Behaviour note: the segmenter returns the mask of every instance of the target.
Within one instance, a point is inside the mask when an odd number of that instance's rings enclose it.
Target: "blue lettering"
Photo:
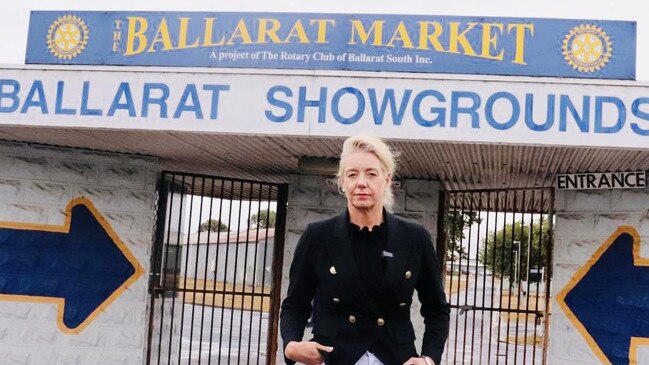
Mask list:
[[[17,110],[19,106],[20,100],[17,95],[20,90],[20,84],[16,80],[8,79],[0,79],[0,112],[5,113],[11,113]],[[7,106],[2,106],[2,102],[6,99],[11,99],[11,105]],[[5,85],[13,88],[13,91],[9,92],[5,92]]]
[[[621,130],[626,120],[626,109],[624,103],[619,98],[615,97],[601,97],[599,96],[595,98],[595,109],[594,132],[597,133],[616,133]],[[614,105],[617,107],[618,115],[616,123],[612,126],[606,127],[603,126],[603,111],[603,107],[604,103],[609,103]]]
[[[520,106],[517,99],[513,94],[506,92],[497,92],[490,96],[487,101],[485,107],[485,116],[488,123],[494,128],[498,130],[506,130],[514,126],[519,118],[520,112]],[[494,105],[499,99],[504,99],[508,100],[511,105],[512,112],[510,118],[505,122],[499,122],[495,120],[493,113]]]
[[[472,128],[479,129],[479,117],[477,111],[481,103],[480,96],[474,92],[458,91],[454,91],[451,95],[451,106],[450,127],[457,127],[458,117],[459,114],[467,114],[470,116],[472,124]],[[467,107],[459,107],[460,99],[467,98],[472,101],[472,105]]]
[[[128,110],[129,116],[134,118],[136,115],[132,95],[128,82],[122,82],[119,86],[111,105],[107,114],[107,116],[113,116],[116,110],[121,109]],[[119,103],[123,95],[125,99],[125,103]]]
[[[74,115],[76,114],[76,109],[74,109],[70,108],[66,109],[62,107],[64,90],[64,81],[58,81],[57,86],[56,100],[55,109],[55,114]]]
[[[386,89],[382,99],[380,109],[379,109],[377,101],[376,90],[371,87],[368,91],[371,109],[373,114],[374,122],[377,125],[382,125],[387,107],[389,105],[393,123],[395,125],[401,125],[401,124],[412,90],[406,89],[400,103],[398,110],[396,108],[396,101],[394,93],[394,89]]]
[[[332,114],[337,121],[342,124],[352,124],[358,121],[362,117],[365,107],[365,101],[361,91],[355,88],[351,87],[346,87],[337,91],[334,95],[332,99]],[[339,108],[340,98],[345,94],[351,94],[355,96],[357,100],[357,108],[355,113],[351,117],[347,118],[343,117],[340,113]]]
[[[570,99],[568,95],[561,95],[560,100],[559,130],[563,132],[567,131],[567,111],[571,111],[570,112],[573,118],[582,132],[588,132],[589,130],[590,96],[583,96],[582,108],[582,112],[583,118],[578,114],[575,107]]]
[[[160,118],[167,118],[167,104],[166,102],[169,96],[169,88],[166,84],[160,83],[144,83],[143,96],[141,114],[142,117],[148,117],[148,110],[150,104],[155,104],[159,105],[160,109]],[[157,98],[151,97],[151,90],[159,90],[162,94]]]
[[[275,115],[271,110],[265,110],[266,117],[269,121],[276,122],[283,122],[287,121],[291,118],[293,113],[293,109],[290,103],[277,99],[275,96],[276,93],[282,93],[289,98],[293,96],[291,89],[285,86],[281,86],[277,85],[270,88],[267,93],[267,100],[270,105],[278,107],[284,109],[285,113],[282,115]]]
[[[203,119],[203,115],[199,98],[198,97],[196,86],[193,84],[188,84],[185,88],[182,95],[179,103],[174,113],[173,118],[179,118],[182,113],[186,111],[195,113],[196,119]],[[191,104],[188,104],[188,102],[191,98]]]
[[[546,121],[542,124],[536,124],[533,119],[534,109],[534,99],[533,94],[527,93],[525,99],[525,120],[526,124],[530,130],[535,131],[544,131],[548,130],[552,126],[554,122],[555,102],[555,95],[552,94],[548,95],[547,104]]]
[[[89,81],[84,81],[83,85],[82,94],[82,103],[80,111],[80,115],[99,116],[103,115],[102,114],[102,110],[98,109],[90,109],[88,108],[89,86]]]
[[[215,121],[218,117],[218,111],[219,97],[220,91],[227,91],[230,89],[229,85],[214,85],[208,84],[203,86],[203,90],[212,92],[211,104],[210,111],[210,119]]]
[[[446,101],[443,95],[439,92],[435,90],[429,89],[418,93],[413,101],[413,116],[416,122],[420,125],[424,127],[431,127],[437,125],[444,127],[445,123],[445,116],[446,112],[445,108],[441,107],[430,107],[430,113],[438,115],[432,119],[426,119],[422,116],[421,111],[421,104],[424,98],[429,97],[434,97],[437,101],[442,102]]]
[[[40,107],[41,113],[46,114],[48,113],[48,109],[47,104],[45,98],[43,86],[41,80],[35,80],[30,89],[21,110],[21,113],[26,113],[30,107]],[[36,100],[33,99],[37,96]]]
[[[649,121],[649,113],[640,110],[641,105],[645,104],[649,104],[649,97],[642,97],[635,100],[632,104],[632,114],[637,117],[645,121]],[[645,129],[641,128],[637,122],[631,122],[630,125],[633,132],[639,135],[644,136],[649,136],[649,128]]]
[[[318,107],[319,112],[318,115],[318,123],[324,123],[326,119],[326,107],[327,87],[320,87],[320,95],[318,100],[306,100],[306,87],[303,86],[299,88],[298,101],[298,118],[297,122],[304,122],[305,107]]]

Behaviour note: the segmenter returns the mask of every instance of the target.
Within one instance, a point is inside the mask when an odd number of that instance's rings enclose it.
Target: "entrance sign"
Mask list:
[[[606,189],[620,189],[643,188],[647,188],[647,173],[644,171],[636,171],[632,172],[618,172],[596,173],[556,174],[556,186],[558,190],[583,190]]]
[[[0,124],[61,127],[155,130],[302,136],[346,136],[363,132],[387,138],[433,141],[634,148],[649,149],[649,88],[635,84],[622,85],[533,82],[456,80],[388,75],[372,78],[349,74],[334,76],[299,75],[295,72],[282,74],[133,72],[117,69],[110,71],[15,69],[0,69]]]
[[[339,70],[513,75],[591,78],[635,79],[636,23],[627,21],[416,15],[326,14],[285,13],[169,12],[33,11],[30,19],[26,63],[35,64],[129,65],[240,68],[316,69]]]

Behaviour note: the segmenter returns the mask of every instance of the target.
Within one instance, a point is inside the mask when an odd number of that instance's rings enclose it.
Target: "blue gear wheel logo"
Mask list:
[[[565,59],[572,68],[585,73],[597,71],[604,67],[609,61],[612,55],[612,43],[609,36],[600,28],[594,25],[586,24],[582,24],[572,29],[565,37],[562,45],[563,55]]]
[[[71,59],[79,55],[85,48],[88,43],[89,33],[88,28],[84,21],[79,17],[71,15],[66,15],[59,18],[50,25],[47,36],[47,45],[51,53],[57,58],[67,60]]]

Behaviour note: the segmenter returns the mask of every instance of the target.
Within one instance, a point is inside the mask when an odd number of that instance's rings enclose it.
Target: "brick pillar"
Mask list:
[[[28,365],[58,364],[99,365],[143,365],[147,328],[148,304],[147,283],[151,250],[154,213],[155,187],[157,172],[155,160],[144,157],[2,142],[0,146],[0,221],[56,226],[64,225],[66,206],[71,199],[82,196],[89,199],[144,268],[144,274],[108,306],[79,334],[66,334],[57,328],[57,306],[53,303],[26,298],[16,300],[0,296],[0,363]],[[35,268],[45,260],[39,261],[40,252],[27,252],[22,255]],[[62,259],[59,264],[64,270],[66,265],[93,265],[93,262],[71,262]],[[1,282],[14,279],[11,273],[12,268],[3,268]],[[65,284],[50,277],[53,291]],[[111,269],[107,266],[98,269],[104,271]],[[29,274],[23,271],[21,277]]]
[[[649,189],[634,190],[557,191],[555,204],[556,214],[552,294],[553,301],[552,308],[548,363],[553,365],[596,364],[602,363],[588,345],[585,339],[559,306],[555,297],[570,281],[573,276],[613,233],[620,225],[633,226],[641,236],[641,243],[640,257],[649,258]],[[645,346],[638,351],[638,364],[649,364],[649,348]],[[615,283],[602,282],[603,287],[614,289]],[[649,318],[649,308],[644,305],[644,318]],[[610,331],[613,337],[618,330],[613,326]],[[645,294],[645,301],[649,294]]]

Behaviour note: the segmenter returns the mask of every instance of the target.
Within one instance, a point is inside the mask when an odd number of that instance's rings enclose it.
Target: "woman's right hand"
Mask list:
[[[329,353],[333,351],[334,348],[329,346],[325,346],[313,341],[292,341],[287,344],[284,353],[286,357],[297,362],[309,365],[319,365],[323,363],[323,360],[320,354],[320,351],[324,351]]]

